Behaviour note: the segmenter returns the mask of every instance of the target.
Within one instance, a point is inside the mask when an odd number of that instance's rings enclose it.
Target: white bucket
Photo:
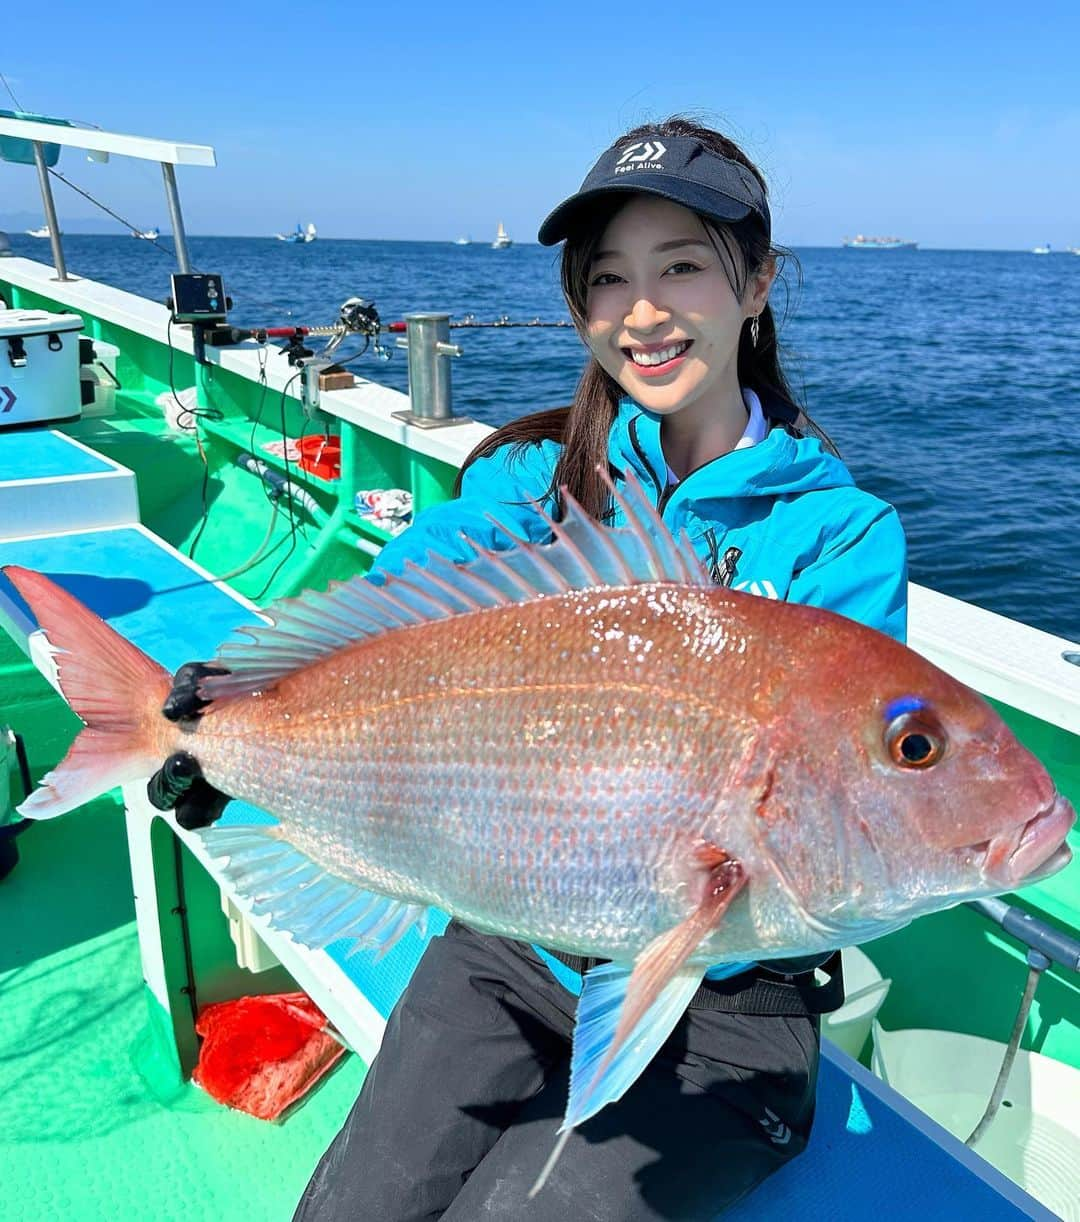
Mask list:
[[[1046,1056],[1021,1050],[1016,1055],[998,1113],[973,1150],[1067,1222],[1080,1222],[1080,1071]],[[873,1071],[962,1142],[976,1127],[989,1101],[1007,1045],[976,1036],[945,1031],[915,1029],[887,1031],[874,1022]]]
[[[853,1058],[858,1058],[870,1034],[872,1026],[891,986],[891,980],[883,977],[868,956],[858,948],[850,947],[842,950],[842,956],[845,986],[845,1003],[838,1010],[823,1017],[821,1033]]]

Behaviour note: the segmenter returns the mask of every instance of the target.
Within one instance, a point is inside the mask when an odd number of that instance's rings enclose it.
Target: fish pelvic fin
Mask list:
[[[684,532],[674,538],[631,473],[620,491],[616,489],[604,467],[599,469],[628,524],[608,529],[587,514],[568,492],[563,491],[564,512],[557,522],[537,504],[536,511],[550,529],[552,541],[540,543],[519,538],[491,517],[500,544],[485,548],[463,536],[476,555],[462,562],[429,553],[422,565],[409,561],[400,574],[384,574],[379,584],[362,576],[328,586],[327,590],[279,600],[265,610],[271,623],[245,626],[237,630],[248,640],[230,640],[222,646],[214,662],[230,673],[203,679],[199,691],[208,700],[225,699],[270,687],[281,678],[346,647],[387,632],[476,611],[525,603],[539,598],[591,587],[621,587],[657,582],[706,587],[712,584]]]
[[[45,636],[56,663],[61,693],[85,724],[61,763],[43,778],[37,790],[17,808],[20,814],[35,819],[51,818],[77,808],[119,784],[148,776],[168,753],[173,736],[160,711],[171,685],[170,674],[55,582],[40,573],[17,566],[7,566],[2,570],[31,610]]]
[[[635,1081],[672,1032],[701,983],[707,965],[689,959],[705,937],[715,929],[748,879],[741,862],[715,846],[707,845],[698,850],[698,859],[706,869],[705,891],[697,909],[683,922],[653,940],[632,965],[615,962],[599,965],[586,974],[578,1008],[571,1062],[570,1094],[556,1147],[529,1194],[535,1195],[549,1176],[570,1132],[609,1103],[618,1100]]]

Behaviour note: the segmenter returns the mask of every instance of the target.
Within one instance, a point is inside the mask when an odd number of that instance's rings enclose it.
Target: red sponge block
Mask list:
[[[262,1119],[275,1120],[304,1095],[336,1064],[346,1050],[327,1030],[327,1018],[303,992],[247,997],[205,1006],[195,1026],[203,1041],[194,1075],[194,1081],[219,1102]]]

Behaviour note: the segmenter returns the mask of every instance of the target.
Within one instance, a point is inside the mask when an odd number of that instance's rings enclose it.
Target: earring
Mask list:
[[[759,316],[755,315],[752,319],[750,330],[750,334],[753,348],[756,348],[758,343],[760,326]]]

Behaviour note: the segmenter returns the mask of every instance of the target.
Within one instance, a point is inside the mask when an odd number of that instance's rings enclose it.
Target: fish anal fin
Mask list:
[[[343,939],[354,942],[347,955],[372,948],[380,958],[412,927],[425,927],[427,907],[365,890],[357,884],[331,874],[284,839],[277,827],[239,825],[205,829],[200,834],[208,852],[235,889],[240,910],[265,919],[271,927],[288,933],[296,943],[316,950]]]

